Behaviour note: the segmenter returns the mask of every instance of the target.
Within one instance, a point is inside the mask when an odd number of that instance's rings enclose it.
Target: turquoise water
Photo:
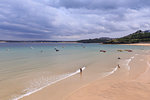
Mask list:
[[[117,57],[125,54],[118,53],[117,50],[120,49],[131,49],[135,51],[136,52],[126,54],[127,56],[131,56],[140,51],[141,52],[144,50],[149,50],[150,48],[150,47],[144,46],[139,46],[117,45],[109,45],[95,44],[67,43],[1,43],[0,46],[0,100],[6,100],[22,97],[46,86],[56,82],[59,80],[67,78],[72,75],[79,73],[78,70],[80,68],[85,67],[85,71],[87,71],[89,66],[96,62],[100,62],[102,65],[106,65],[107,66],[94,67],[98,69],[99,70],[94,71],[93,70],[94,74],[101,75],[98,73],[101,73],[114,67],[117,61]],[[104,53],[100,53],[99,50],[105,50],[108,52]],[[56,48],[61,51],[57,52],[56,52],[54,48]],[[91,69],[91,73],[93,74]]]

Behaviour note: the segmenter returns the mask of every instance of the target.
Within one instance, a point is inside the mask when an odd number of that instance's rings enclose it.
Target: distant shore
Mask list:
[[[8,41],[2,41],[1,39],[0,43],[81,43],[83,42],[73,41],[10,41],[12,40]],[[135,43],[127,44],[123,44],[119,43],[121,44],[111,44],[114,45],[130,45],[143,46],[150,46],[150,43]],[[99,43],[102,44],[104,43]],[[108,44],[103,44],[106,45]],[[109,45],[111,45],[110,43]]]
[[[142,46],[150,46],[150,43],[133,43],[131,44],[118,44],[121,45],[129,45]]]

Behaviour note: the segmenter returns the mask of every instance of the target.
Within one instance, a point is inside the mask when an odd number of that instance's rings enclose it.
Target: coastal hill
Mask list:
[[[136,32],[126,36],[120,38],[114,39],[113,39],[109,41],[103,42],[106,43],[119,44],[124,44],[129,43],[127,44],[131,43],[135,43],[146,42],[150,42],[150,30],[145,31],[139,30],[137,31]]]
[[[106,37],[102,37],[100,38],[90,39],[80,40],[76,42],[85,43],[102,43],[112,40],[112,38]]]
[[[97,43],[112,44],[124,44],[137,43],[141,43],[139,42],[145,43],[150,42],[150,30],[142,31],[143,30],[140,30],[136,31],[136,32],[120,38],[113,38],[115,39],[111,38],[101,38],[91,39],[81,40],[77,42],[88,43]]]

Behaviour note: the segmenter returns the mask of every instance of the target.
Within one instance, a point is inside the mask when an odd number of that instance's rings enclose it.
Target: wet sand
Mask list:
[[[150,65],[149,67],[150,56],[146,55],[141,56],[137,55],[136,57],[132,58],[132,60],[129,64],[129,68],[120,60],[119,64],[120,66],[113,74],[102,78],[98,78],[95,80],[89,79],[90,75],[85,75],[87,74],[83,72],[82,79],[79,74],[71,77],[52,85],[45,88],[44,89],[23,98],[20,100],[150,100]],[[98,63],[94,65],[98,67]],[[88,77],[83,77],[86,76]],[[86,81],[89,80],[91,81]]]
[[[131,69],[130,71],[125,71],[125,69],[124,68],[120,68],[116,73],[110,76],[100,80],[98,80],[84,87],[77,90],[73,93],[68,96],[65,100],[150,100],[150,66],[146,63],[149,63],[149,56],[145,57],[137,57],[130,63]]]
[[[107,68],[101,69],[100,68],[100,72],[98,67],[101,66],[108,66],[104,64],[103,64],[100,62],[96,62],[94,63],[87,66],[89,67],[85,67],[87,68],[82,72],[82,76],[81,77],[80,73],[63,80],[49,86],[28,96],[26,96],[20,99],[21,100],[64,100],[64,98],[68,97],[69,94],[73,92],[77,89],[83,86],[87,85],[87,83],[89,83],[95,80],[96,79],[98,79],[102,71],[103,72]],[[96,69],[92,69],[92,67],[98,68]],[[94,72],[96,74],[93,74]],[[110,65],[109,63],[108,65]],[[93,73],[91,73],[92,71]],[[98,72],[100,73],[97,73]]]

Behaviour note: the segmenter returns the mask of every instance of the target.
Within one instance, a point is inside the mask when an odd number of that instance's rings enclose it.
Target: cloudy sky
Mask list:
[[[150,0],[0,0],[0,39],[15,40],[72,40],[76,40],[88,38],[105,37],[120,37],[134,32],[139,29],[146,30],[150,29]]]

